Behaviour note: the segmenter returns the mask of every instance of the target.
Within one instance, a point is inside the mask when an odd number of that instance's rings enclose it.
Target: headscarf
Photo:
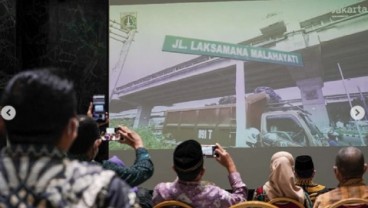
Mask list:
[[[264,184],[263,188],[270,200],[274,198],[283,197],[291,198],[296,200],[304,204],[304,192],[301,187],[295,185],[295,178],[293,170],[294,160],[293,156],[289,152],[281,151],[274,154],[271,159],[271,164],[270,166],[271,172],[269,176],[269,180]]]

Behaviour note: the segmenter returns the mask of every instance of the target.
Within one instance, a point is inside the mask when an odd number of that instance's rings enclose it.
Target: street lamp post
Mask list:
[[[352,104],[349,92],[348,92],[345,81],[342,71],[342,70],[339,63],[337,63],[338,68],[341,76],[342,82],[343,80],[343,85],[348,98],[349,106],[350,104],[350,109],[352,109]],[[359,137],[363,146],[365,146],[365,142],[363,137],[362,136],[360,128],[358,122],[357,124],[357,120],[354,120],[354,123],[357,129]]]

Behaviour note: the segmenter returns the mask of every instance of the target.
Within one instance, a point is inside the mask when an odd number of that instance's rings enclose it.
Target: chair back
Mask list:
[[[356,198],[346,198],[348,199],[343,199],[329,206],[329,208],[368,208],[368,199]]]
[[[153,208],[170,208],[168,207],[173,208],[193,208],[193,207],[183,202],[175,200],[166,200],[168,201],[163,201],[155,205]]]
[[[279,198],[275,198],[269,201],[269,203],[274,205],[278,207],[279,208],[304,208],[304,205],[298,201],[290,198],[284,197],[277,197]]]
[[[230,208],[277,208],[277,207],[269,203],[261,201],[257,201],[253,200],[254,201],[247,201],[241,202],[231,206]]]

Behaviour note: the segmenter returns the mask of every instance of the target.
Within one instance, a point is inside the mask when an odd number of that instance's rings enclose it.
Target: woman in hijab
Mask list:
[[[307,208],[312,208],[312,203],[307,193],[300,187],[295,185],[295,178],[293,169],[294,165],[294,160],[293,156],[289,153],[284,151],[281,151],[274,154],[271,159],[271,164],[270,166],[271,172],[269,176],[269,180],[262,186],[256,189],[254,195],[254,200],[265,201],[267,202],[275,198],[282,197],[290,198],[300,202]]]

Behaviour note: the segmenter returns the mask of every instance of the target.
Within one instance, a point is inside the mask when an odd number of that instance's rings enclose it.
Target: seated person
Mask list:
[[[335,176],[339,182],[338,187],[326,193],[319,195],[315,201],[314,208],[324,208],[329,206],[334,203],[343,199],[352,198],[357,198],[368,199],[368,186],[364,183],[363,176],[367,169],[367,165],[364,160],[364,156],[361,150],[355,147],[347,147],[340,149],[336,157],[335,162],[334,170]]]
[[[22,72],[14,76],[8,83],[4,91],[0,105],[4,106],[9,105],[14,107],[17,115],[11,120],[3,120],[6,134],[10,145],[1,151],[0,164],[0,207],[123,207],[127,208],[135,205],[135,194],[126,183],[116,176],[115,172],[108,170],[104,170],[99,166],[68,159],[65,155],[77,134],[78,122],[76,115],[76,96],[72,85],[69,81],[54,74],[49,70],[33,70]]]
[[[136,159],[134,164],[130,167],[126,166],[120,159],[115,156],[109,160],[103,161],[102,166],[105,169],[109,169],[115,171],[118,175],[122,179],[131,186],[134,187],[139,185],[150,178],[153,174],[154,168],[148,152],[143,146],[143,142],[140,136],[126,127],[120,125],[119,130],[124,137],[126,141],[118,141],[127,144],[133,147],[136,151]],[[68,152],[68,157],[84,161],[93,161],[99,150],[99,146],[102,142],[97,122],[91,117],[84,115],[79,115],[78,118],[79,122],[78,135]],[[137,193],[138,198],[147,199],[152,197],[149,192],[143,188],[139,187],[134,189]],[[142,207],[152,207],[152,203],[148,205],[141,204]],[[145,201],[140,199],[140,202]],[[149,194],[149,197],[146,195]]]
[[[322,193],[327,192],[328,190],[325,186],[318,184],[314,183],[313,180],[316,170],[315,172],[313,161],[310,155],[301,155],[296,157],[295,162],[295,167],[296,185],[302,187],[304,191],[308,193],[310,198],[313,204],[318,195]]]
[[[312,203],[307,193],[303,191],[303,189],[295,184],[295,178],[293,170],[294,160],[293,156],[289,152],[281,151],[274,154],[271,158],[271,164],[270,166],[271,172],[269,176],[269,180],[262,186],[256,189],[254,195],[254,200],[264,201],[267,202],[275,198],[284,197],[293,199],[300,202],[302,204],[307,208],[312,208]]]
[[[115,171],[117,175],[132,187],[137,186],[149,179],[153,175],[154,167],[147,149],[144,148],[143,141],[140,136],[140,135],[124,126],[119,126],[119,133],[126,139],[117,141],[123,144],[127,144],[136,150],[136,159],[133,165],[129,167],[124,165],[124,166],[116,162],[116,157],[112,160],[108,160],[102,161],[103,168]],[[102,142],[97,122],[89,116],[82,115],[78,116],[79,122],[78,135],[68,152],[69,157],[86,161],[93,161],[98,152],[99,146]]]
[[[202,181],[203,176],[205,171],[204,167],[204,161],[201,146],[196,140],[187,140],[178,145],[175,149],[173,157],[173,168],[177,175],[177,179],[172,182],[160,183],[154,187],[153,196],[153,203],[154,205],[166,200],[178,200],[197,208],[219,207],[228,207],[247,199],[247,187],[243,182],[229,153],[227,153],[218,143],[215,152],[217,155],[215,159],[228,170],[229,176],[229,182],[232,188],[232,193],[212,184]]]
[[[77,118],[79,122],[78,130],[78,134],[76,138],[71,146],[68,151],[68,155],[70,158],[77,159],[81,161],[93,161],[99,150],[99,146],[102,142],[99,130],[97,124],[95,120],[87,116],[83,115],[78,115]]]

